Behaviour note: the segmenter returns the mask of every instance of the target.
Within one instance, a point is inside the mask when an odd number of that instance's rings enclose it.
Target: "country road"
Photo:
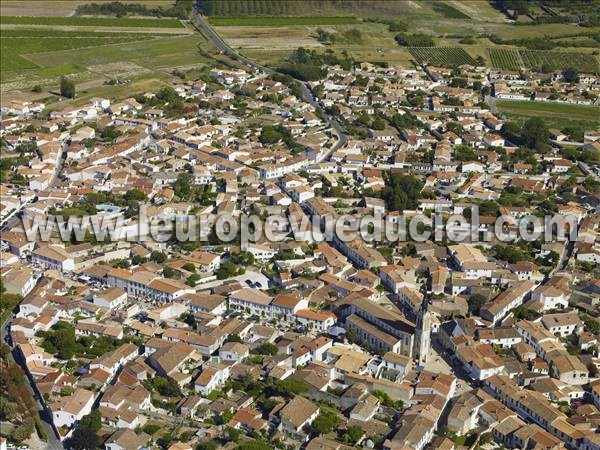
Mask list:
[[[220,51],[229,56],[256,70],[258,70],[270,75],[279,73],[273,69],[269,68],[249,59],[235,51],[221,38],[201,15],[195,5],[193,14],[195,23],[209,39],[211,39]],[[343,128],[338,121],[325,111],[314,96],[308,83],[304,81],[298,80],[301,85],[303,99],[321,113],[330,127],[334,130],[337,137],[337,142],[324,154],[317,158],[317,163],[326,160],[337,150],[347,143],[347,137]]]

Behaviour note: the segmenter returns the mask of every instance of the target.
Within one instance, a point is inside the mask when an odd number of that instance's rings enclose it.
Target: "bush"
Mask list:
[[[189,272],[196,272],[196,268],[194,264],[192,263],[187,263],[182,266],[182,268],[185,270]]]
[[[155,434],[157,431],[161,429],[161,426],[157,424],[151,423],[147,423],[142,427],[142,431],[147,434],[151,436]]]
[[[196,286],[196,285],[201,278],[200,275],[194,273],[188,277],[185,283],[189,286],[193,287]]]
[[[351,445],[355,445],[361,438],[363,436],[364,432],[361,427],[354,425],[349,427],[344,434],[343,437],[344,442]]]
[[[272,388],[275,394],[283,395],[288,397],[306,392],[308,391],[308,387],[306,383],[302,380],[290,379],[284,379],[286,380],[276,381]]]
[[[262,344],[256,348],[252,350],[253,355],[254,354],[265,355],[276,355],[278,352],[278,347],[271,343],[267,342]]]
[[[32,417],[28,418],[19,425],[14,428],[10,433],[10,439],[15,442],[20,443],[28,439],[35,430],[35,425]]]

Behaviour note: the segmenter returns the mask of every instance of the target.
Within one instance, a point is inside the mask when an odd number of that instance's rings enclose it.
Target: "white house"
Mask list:
[[[32,253],[32,263],[36,264],[46,269],[53,269],[62,272],[73,271],[75,266],[75,262],[73,258],[67,254],[63,247],[57,246],[46,246],[35,249]]]
[[[63,426],[70,427],[74,426],[81,418],[91,412],[95,398],[95,394],[93,392],[79,388],[74,391],[72,395],[65,397],[60,397],[57,401],[52,403],[49,405],[52,412],[52,416],[54,425],[59,428]]]
[[[93,297],[93,303],[110,309],[114,309],[119,307],[125,304],[127,300],[127,293],[123,289],[118,287],[114,287],[98,293]]]
[[[207,396],[214,390],[220,389],[228,379],[230,375],[230,371],[229,366],[214,365],[206,368],[201,373],[196,379],[194,383],[195,390],[204,396]]]

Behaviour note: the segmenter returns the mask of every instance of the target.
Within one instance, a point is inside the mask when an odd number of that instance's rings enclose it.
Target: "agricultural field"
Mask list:
[[[201,35],[182,27],[179,31],[166,34],[156,31],[164,29],[153,28],[156,20],[137,19],[133,22],[128,19],[107,19],[116,25],[131,24],[129,28],[115,27],[72,27],[55,26],[37,27],[22,25],[10,25],[6,28],[2,17],[3,26],[0,32],[0,87],[3,98],[12,93],[21,92],[32,96],[31,89],[39,86],[43,91],[56,89],[62,76],[67,76],[75,81],[77,85],[99,86],[112,79],[139,80],[170,77],[170,72],[175,69],[205,67],[208,61],[206,53],[211,47]],[[149,29],[138,26],[138,20],[152,25]],[[83,18],[51,18],[60,20],[71,19],[77,21]],[[182,22],[168,20],[178,24]],[[44,18],[47,24],[49,18]]]
[[[539,70],[545,66],[553,70],[562,70],[571,67],[585,73],[596,73],[599,71],[598,60],[594,55],[562,52],[543,51],[519,50],[519,53],[526,67]]]
[[[565,104],[544,102],[503,100],[496,100],[496,106],[500,112],[510,116],[521,117],[541,117],[547,120],[561,121],[562,120],[592,122],[596,126],[600,125],[600,107],[594,106]]]
[[[488,51],[492,67],[510,70],[518,70],[521,68],[527,68],[537,70],[544,68],[548,70],[563,70],[570,67],[574,68],[581,72],[588,73],[597,73],[599,69],[597,58],[592,54],[560,52],[537,50],[523,50],[499,48],[489,48]]]
[[[410,47],[409,50],[411,54],[419,64],[425,64],[444,67],[455,66],[459,66],[464,64],[477,65],[476,61],[462,48],[454,47]]]
[[[269,26],[284,26],[315,25],[344,25],[357,23],[356,18],[349,16],[326,17],[321,17],[210,17],[209,22],[215,26],[256,26],[260,27]]]
[[[0,80],[5,81],[17,72],[26,69],[34,69],[38,66],[24,55],[76,49],[90,47],[96,47],[129,42],[144,39],[153,38],[153,35],[90,32],[32,29],[8,29],[0,31]]]
[[[381,62],[386,62],[393,65],[411,66],[411,56],[408,49],[399,46],[394,40],[394,34],[387,31],[387,26],[380,23],[362,22],[352,25],[306,26],[280,26],[260,27],[256,26],[240,27],[215,27],[216,31],[230,46],[246,56],[262,63],[277,66],[294,50],[299,47],[322,50],[330,49],[339,54],[345,50],[356,60],[360,61]],[[318,40],[318,27],[336,36],[335,42],[326,45]],[[358,38],[351,43],[345,36],[345,32],[359,31]]]
[[[127,28],[131,27],[138,28],[182,28],[183,24],[180,20],[174,19],[145,18],[139,18],[123,17],[119,18],[99,17],[45,17],[23,16],[6,16],[1,19],[2,25],[35,25],[58,26],[77,26],[110,27],[122,27]]]
[[[501,48],[489,48],[488,52],[492,67],[507,70],[511,70],[518,71],[521,67],[525,67],[519,53],[517,50]]]
[[[438,2],[373,0],[347,0],[341,1],[331,0],[208,0],[203,0],[201,7],[204,15],[220,17],[251,16],[305,16],[307,11],[316,16],[348,15],[365,16],[397,16],[415,13],[422,11],[432,11],[431,5]]]
[[[88,0],[3,0],[0,3],[0,16],[28,16],[51,17],[67,17],[73,15],[79,5],[92,3]],[[151,7],[160,7],[167,8],[173,4],[173,0],[135,0],[135,3],[139,3]],[[113,0],[93,0],[93,3],[108,3]]]

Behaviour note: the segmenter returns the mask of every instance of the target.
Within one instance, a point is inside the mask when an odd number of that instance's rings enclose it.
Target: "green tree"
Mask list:
[[[327,434],[331,432],[338,427],[341,421],[337,414],[332,411],[326,410],[321,412],[317,418],[313,421],[312,427],[315,432],[321,434]]]
[[[60,81],[60,92],[61,96],[69,98],[74,98],[76,94],[75,85],[73,81],[63,76]]]
[[[278,348],[275,344],[267,342],[262,344],[254,349],[252,351],[253,354],[266,355],[276,355],[278,352]]]
[[[287,379],[275,382],[272,388],[276,394],[283,395],[289,397],[309,391],[308,390],[308,385],[302,380],[292,379]]]
[[[373,395],[379,399],[382,405],[393,408],[398,410],[402,410],[404,406],[402,400],[395,400],[390,397],[388,393],[380,390],[374,390]]]
[[[80,427],[89,429],[97,433],[101,428],[102,425],[101,420],[101,415],[97,409],[82,417],[78,425]]]
[[[533,149],[544,150],[549,143],[549,131],[543,119],[535,117],[527,120],[523,125],[521,129],[521,135],[525,143],[528,147]]]
[[[202,442],[197,445],[196,444],[195,450],[215,450],[218,448],[216,442],[212,441],[205,441],[207,442]]]
[[[384,130],[386,126],[386,121],[381,118],[377,118],[372,122],[371,127],[376,130]]]
[[[216,273],[217,278],[220,280],[226,279],[237,274],[238,270],[236,265],[234,263],[230,262],[223,262],[219,268]]]
[[[229,423],[233,416],[233,412],[232,412],[229,410],[225,410],[221,415],[219,419],[220,424],[224,425],[225,424]]]
[[[101,133],[100,136],[104,141],[112,141],[122,135],[121,131],[116,128],[117,127],[111,125],[104,128]]]
[[[361,427],[354,425],[349,426],[343,436],[344,442],[350,445],[355,445],[362,437],[364,433]]]
[[[245,441],[239,444],[236,448],[236,450],[271,450],[274,448],[262,440],[255,439],[253,440]]]
[[[192,187],[194,178],[192,174],[186,173],[180,173],[174,185],[174,191],[175,195],[182,199],[187,199],[192,192]]]
[[[130,190],[129,190],[125,193],[124,198],[128,201],[145,201],[147,198],[146,194],[144,194],[141,190],[137,189],[132,189]]]
[[[150,258],[153,261],[160,264],[165,262],[167,259],[167,255],[163,252],[156,250],[151,253]]]
[[[189,262],[182,266],[183,269],[189,272],[196,272],[196,268],[194,264]]]
[[[483,295],[479,294],[474,294],[469,297],[468,302],[468,309],[470,313],[478,315],[481,307],[486,303],[486,299]]]
[[[575,83],[579,82],[579,75],[578,71],[574,68],[573,67],[569,67],[562,72],[562,74],[564,81],[571,83]]]
[[[196,286],[196,285],[201,278],[199,274],[194,273],[188,277],[185,283],[190,286],[192,287]]]
[[[235,253],[231,254],[231,261],[235,264],[241,265],[244,266],[250,266],[254,264],[254,256],[252,253],[245,251],[240,251],[239,253]]]
[[[18,411],[17,404],[8,400],[8,399],[4,397],[0,397],[0,420],[13,421],[17,416]]]
[[[157,391],[161,395],[168,397],[181,397],[182,395],[181,391],[178,384],[172,379],[160,376],[157,376],[152,379],[150,383],[152,388]]]
[[[412,175],[397,173],[393,173],[391,177],[389,184],[383,191],[383,196],[390,211],[402,211],[406,209],[417,209],[418,201],[421,197],[421,191],[423,184],[419,179]]]
[[[163,277],[167,278],[172,279],[177,277],[177,273],[176,270],[169,266],[167,266],[163,268]]]
[[[151,436],[161,429],[161,426],[155,423],[147,423],[142,427],[142,431],[147,434]]]
[[[66,447],[75,450],[96,450],[101,443],[101,439],[95,431],[86,428],[78,427],[73,433],[72,437],[68,439]]]
[[[541,315],[539,313],[531,309],[525,307],[521,305],[513,309],[512,311],[516,320],[530,320],[530,321],[538,319]]]
[[[35,429],[34,421],[32,417],[28,417],[28,418],[24,420],[21,424],[12,429],[9,436],[11,440],[20,443],[28,439],[34,431]]]

